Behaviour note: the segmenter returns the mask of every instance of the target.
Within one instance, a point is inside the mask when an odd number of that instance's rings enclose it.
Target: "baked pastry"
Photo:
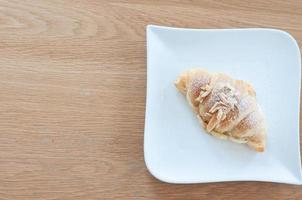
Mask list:
[[[266,125],[263,113],[256,101],[256,94],[252,86],[246,82],[241,80],[235,80],[225,74],[219,73],[210,73],[206,70],[200,69],[191,69],[181,74],[175,82],[175,84],[179,91],[186,96],[188,102],[196,113],[198,119],[207,132],[218,138],[231,140],[238,143],[247,143],[252,148],[258,152],[263,152],[265,148],[266,138]]]

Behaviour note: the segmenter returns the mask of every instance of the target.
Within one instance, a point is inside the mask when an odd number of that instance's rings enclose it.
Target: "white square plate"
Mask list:
[[[263,181],[302,184],[299,139],[300,75],[300,53],[296,41],[288,33],[279,30],[258,28],[250,29],[222,29],[218,30],[204,29],[188,29],[164,27],[149,25],[147,29],[147,95],[144,146],[145,161],[148,169],[156,178],[169,183],[196,183],[226,181]],[[195,115],[183,97],[174,86],[174,81],[180,73],[193,67],[203,67],[212,72],[223,72],[237,79],[242,79],[252,83],[257,93],[257,99],[267,118],[268,128],[267,147],[264,153],[258,153],[243,145],[215,138],[206,133],[200,126]]]

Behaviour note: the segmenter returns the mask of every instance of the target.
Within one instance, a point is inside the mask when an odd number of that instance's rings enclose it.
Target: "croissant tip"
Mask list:
[[[187,88],[186,83],[186,74],[181,74],[174,82],[175,87],[183,94],[187,93],[186,92],[186,86]]]
[[[260,153],[265,151],[265,146],[266,145],[262,144],[248,143],[249,146],[253,149],[258,152],[260,152]]]
[[[264,152],[265,148],[263,147],[257,147],[255,150],[258,152]]]

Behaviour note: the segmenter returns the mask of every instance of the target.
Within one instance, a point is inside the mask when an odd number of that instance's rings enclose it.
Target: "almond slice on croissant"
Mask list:
[[[185,95],[190,106],[194,109],[201,124],[205,129],[209,133],[216,137],[223,139],[229,139],[232,141],[239,143],[245,143],[258,152],[263,152],[265,148],[266,138],[266,125],[263,114],[256,100],[256,94],[251,85],[244,81],[240,80],[235,80],[225,74],[219,73],[210,73],[203,69],[191,69],[181,74],[174,83],[181,93]]]

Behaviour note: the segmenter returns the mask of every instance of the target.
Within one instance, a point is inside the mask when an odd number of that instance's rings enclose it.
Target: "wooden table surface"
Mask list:
[[[201,199],[205,198],[214,199],[302,199],[302,187],[282,184],[251,182],[240,182],[182,185],[173,185],[160,182],[151,176],[145,167],[143,155],[143,143],[146,87],[146,49],[145,28],[147,24],[200,28],[268,27],[286,30],[294,36],[301,46],[302,40],[302,4],[301,0],[233,1],[142,1],[64,0],[22,0],[16,1],[0,0],[0,147],[0,199],[45,199]]]

